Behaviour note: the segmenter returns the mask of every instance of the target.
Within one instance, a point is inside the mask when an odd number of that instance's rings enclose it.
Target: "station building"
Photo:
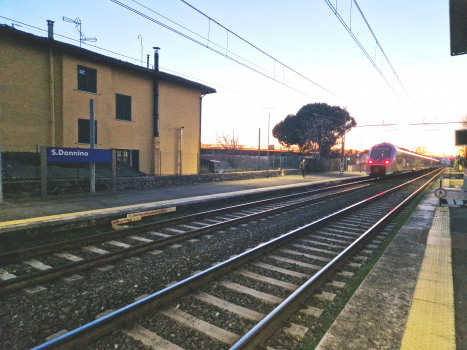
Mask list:
[[[90,148],[90,106],[93,99],[96,132],[95,149],[117,149],[117,161],[123,162],[149,175],[199,174],[200,161],[202,97],[206,94],[215,93],[215,89],[181,77],[159,71],[157,49],[154,56],[154,69],[149,69],[55,40],[52,21],[48,21],[48,37],[41,37],[21,31],[6,25],[0,25],[0,132],[2,151],[28,151],[35,150],[42,146],[53,147]]]

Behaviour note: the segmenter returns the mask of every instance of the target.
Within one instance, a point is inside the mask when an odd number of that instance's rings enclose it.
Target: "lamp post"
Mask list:
[[[346,125],[345,127],[346,120],[346,116],[344,112],[343,132],[342,137],[342,159],[340,169],[340,173],[342,176],[344,171],[345,153],[345,133]]]
[[[261,129],[259,128],[258,144],[258,171],[260,171],[260,144],[261,140],[260,142],[261,138],[260,136],[261,134]]]
[[[268,178],[269,162],[269,142],[270,126],[270,114],[269,112],[268,125],[268,137],[267,154],[267,178]]]
[[[268,130],[267,147],[267,177],[268,179],[269,163],[269,144],[270,124],[270,112],[268,115]],[[275,109],[275,107],[268,107],[270,108],[265,108],[265,110]]]
[[[95,147],[95,131],[96,133],[95,126],[94,105],[94,99],[90,99],[90,149],[94,149]],[[96,177],[95,168],[95,162],[91,162],[90,165],[90,193],[95,193],[95,181]]]
[[[0,204],[3,203],[3,183],[2,179],[3,175],[2,164],[1,145],[1,137],[0,140]],[[1,117],[1,106],[0,108],[0,119]]]

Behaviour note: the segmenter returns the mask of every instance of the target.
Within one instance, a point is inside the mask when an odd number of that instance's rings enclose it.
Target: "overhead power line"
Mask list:
[[[397,92],[388,80],[384,74],[382,70],[382,62],[379,68],[376,62],[365,49],[351,29],[351,12],[350,15],[350,26],[346,23],[339,13],[337,9],[337,3],[335,8],[330,0],[325,0],[326,3],[358,46],[372,64],[378,73],[398,98],[402,100]],[[394,75],[408,97],[414,106],[418,109],[405,88],[396,72],[385,53],[372,29],[358,4],[356,0],[351,0],[350,6],[350,11],[352,11],[352,2],[355,4],[359,12],[367,26],[373,37],[377,46],[380,50],[386,61],[389,65]]]
[[[274,62],[279,64],[286,68],[292,72],[323,90],[344,101],[349,102],[320,85],[316,83],[307,77],[288,66],[251,43],[242,37],[233,32],[212,18],[190,4],[184,0],[180,0],[184,3],[211,21],[215,23],[228,32],[255,49],[273,60]]]
[[[160,67],[161,72],[162,71],[170,72],[177,75],[182,76],[207,84],[212,85],[231,91],[248,96],[254,98],[268,101],[270,100],[249,94],[215,83],[210,82],[178,72],[162,67]],[[116,52],[100,47],[96,45],[85,43],[87,45],[97,49],[123,57],[130,60],[140,62],[140,59],[135,58]],[[0,18],[1,18],[21,24],[21,25],[29,27],[41,32],[47,32],[47,30],[24,23],[19,21],[2,16]],[[54,32],[54,35],[60,37],[76,42],[81,42],[79,40],[59,34],[56,32]]]
[[[293,84],[285,80],[282,82],[277,79],[275,73],[270,72],[263,68],[256,65],[240,56],[235,54],[227,48],[221,46],[210,41],[209,38],[204,38],[198,34],[193,34],[208,41],[206,44],[159,21],[117,0],[109,0],[120,6],[177,34],[226,58],[265,77],[270,79],[312,99],[314,97],[292,86]],[[347,103],[348,101],[320,85],[286,65],[282,63],[273,57],[226,28],[211,18],[187,3],[183,2],[200,13],[211,21],[219,25],[229,33],[240,39],[273,60],[274,62],[279,64],[321,89]],[[134,0],[131,0],[148,10],[159,15],[158,13],[141,4]],[[192,33],[193,32],[171,20],[169,21]],[[219,50],[209,45],[210,43],[220,48]],[[232,57],[228,54],[232,54],[239,59]],[[226,53],[221,52],[220,49],[225,50]]]
[[[123,57],[133,60],[140,61],[136,59],[135,58],[118,53],[98,46],[86,43],[85,44],[87,45],[98,49],[107,52]],[[2,18],[7,19],[7,20],[16,22],[29,27],[43,32],[47,32],[47,30],[27,24],[19,21],[15,20],[2,16],[0,16],[0,18]],[[54,35],[57,36],[76,42],[80,42],[80,40],[79,40],[62,35],[58,34],[59,33],[54,32]]]
[[[420,123],[408,124],[411,125],[424,125],[441,124],[462,124],[465,122],[459,121],[455,122],[441,122],[437,123],[429,122]]]

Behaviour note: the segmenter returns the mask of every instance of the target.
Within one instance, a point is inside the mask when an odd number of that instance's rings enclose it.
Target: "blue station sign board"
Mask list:
[[[51,147],[47,147],[47,162],[101,162],[112,163],[112,150],[93,149],[71,148]]]

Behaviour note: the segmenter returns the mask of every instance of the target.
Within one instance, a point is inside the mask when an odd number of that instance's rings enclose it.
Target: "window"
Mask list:
[[[128,150],[117,149],[116,152],[116,158],[117,162],[120,162],[129,165],[131,165],[130,152],[132,151]]]
[[[131,166],[137,170],[139,170],[139,150],[133,150],[117,149],[116,152],[116,158],[117,162],[120,162],[128,165]]]
[[[81,91],[89,92],[93,93],[97,93],[97,70],[92,68],[87,67],[78,65],[78,90]]]
[[[371,151],[370,157],[373,158],[390,158],[391,154],[391,149],[389,148],[373,148]]]
[[[131,96],[124,95],[120,94],[116,94],[116,119],[118,120],[131,121]]]
[[[90,144],[90,120],[88,119],[78,119],[78,143],[83,144]],[[97,122],[95,119],[94,123],[95,131],[95,139],[94,143],[97,144]]]

